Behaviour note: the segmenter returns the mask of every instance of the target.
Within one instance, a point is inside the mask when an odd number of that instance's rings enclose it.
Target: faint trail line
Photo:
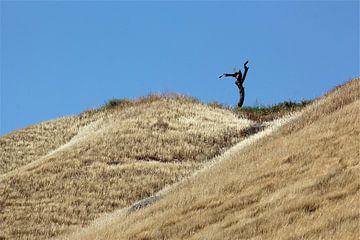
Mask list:
[[[115,220],[119,218],[127,216],[132,213],[128,210],[135,209],[142,209],[135,206],[140,205],[145,201],[150,198],[155,198],[159,200],[178,187],[178,186],[187,181],[191,181],[192,178],[207,171],[224,160],[236,154],[243,149],[257,141],[265,137],[270,135],[276,131],[282,126],[300,117],[303,112],[304,111],[300,111],[268,123],[267,124],[268,126],[264,130],[254,134],[243,140],[238,143],[220,155],[215,157],[207,163],[200,169],[196,171],[188,177],[185,178],[169,186],[166,186],[155,194],[147,198],[140,200],[133,204],[127,207],[125,207],[103,215],[96,219],[89,225],[83,228],[78,231],[71,232],[63,236],[59,236],[53,239],[61,239],[65,240],[76,239],[76,235],[84,233],[94,231],[91,229],[96,229],[103,226],[110,224]],[[156,201],[154,201],[149,204],[144,204],[146,208]]]
[[[0,182],[7,177],[17,174],[24,171],[30,170],[37,167],[41,165],[45,162],[53,155],[79,142],[83,139],[85,139],[88,135],[92,134],[92,131],[97,130],[99,129],[103,119],[101,118],[97,120],[88,124],[80,129],[77,134],[64,144],[46,154],[46,155],[42,156],[38,159],[31,162],[25,165],[0,175]]]

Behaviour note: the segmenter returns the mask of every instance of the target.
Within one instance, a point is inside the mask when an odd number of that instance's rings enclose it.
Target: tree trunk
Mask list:
[[[242,107],[242,106],[244,102],[245,94],[244,88],[243,86],[239,86],[238,84],[240,97],[238,104],[238,107]]]

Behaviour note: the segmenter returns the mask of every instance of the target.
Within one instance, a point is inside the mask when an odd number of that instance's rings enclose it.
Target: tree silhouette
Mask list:
[[[238,103],[238,107],[242,107],[242,106],[244,102],[245,95],[245,91],[243,86],[243,82],[244,82],[247,75],[247,74],[249,67],[247,67],[248,60],[244,64],[244,74],[243,76],[241,70],[232,74],[225,73],[218,78],[220,78],[224,76],[227,77],[232,77],[236,78],[235,84],[236,84],[239,89],[240,98]]]

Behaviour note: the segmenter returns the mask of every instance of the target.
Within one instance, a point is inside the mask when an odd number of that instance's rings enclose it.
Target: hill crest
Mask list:
[[[238,118],[232,111],[205,105],[188,97],[174,96],[151,96],[131,102],[124,101],[117,105],[84,112],[78,116],[72,116],[46,122],[13,132],[0,138],[1,145],[0,180],[1,204],[6,211],[0,213],[0,230],[9,238],[32,238],[41,239],[57,235],[74,226],[87,224],[101,214],[129,205],[160,190],[167,185],[173,184],[198,169],[215,156],[220,154],[240,140],[247,136],[247,132],[255,123],[249,120]]]
[[[346,237],[357,237],[356,226],[359,216],[352,209],[359,209],[359,204],[353,200],[359,197],[359,185],[356,181],[356,171],[359,167],[357,143],[359,132],[356,128],[359,102],[360,79],[354,79],[317,100],[283,126],[276,121],[265,124],[266,130],[249,138],[259,126],[255,121],[239,118],[239,114],[226,108],[204,105],[191,98],[175,96],[142,98],[134,102],[122,101],[118,104],[85,112],[77,116],[62,118],[20,130],[0,138],[1,149],[0,154],[0,231],[5,238],[29,239],[42,239],[62,235],[67,239],[106,239],[108,235],[118,239],[200,238],[219,239],[248,238],[281,238],[285,239]],[[146,208],[124,217],[113,210],[125,208],[139,200],[153,195],[165,188],[161,200]],[[95,222],[83,231],[79,227],[87,225],[105,213],[114,213]],[[279,129],[271,133],[271,126]]]

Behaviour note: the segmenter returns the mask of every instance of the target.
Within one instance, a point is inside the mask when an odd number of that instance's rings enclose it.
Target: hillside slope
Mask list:
[[[130,102],[125,101],[117,105],[85,112],[77,116],[58,119],[13,132],[0,138],[0,239],[43,239],[58,235],[78,226],[84,226],[102,214],[131,205],[138,200],[149,196],[168,185],[175,183],[202,167],[207,162],[247,136],[254,122],[244,119],[240,119],[230,110],[207,106],[187,97],[173,96],[151,96]]]
[[[56,149],[67,142],[78,133],[79,129],[84,125],[88,123],[92,119],[86,119],[89,121],[82,121],[77,117],[71,116],[49,121],[12,132],[0,138],[0,174],[3,174],[19,167],[27,164],[44,156],[51,151]]]
[[[175,188],[163,199],[149,207],[126,216],[113,219],[107,224],[70,235],[65,239],[275,239],[359,239],[360,203],[360,170],[359,144],[360,140],[359,111],[360,105],[360,79],[357,78],[337,88],[305,109],[302,114],[270,136],[263,138],[251,145],[229,155],[217,165],[189,179]]]

